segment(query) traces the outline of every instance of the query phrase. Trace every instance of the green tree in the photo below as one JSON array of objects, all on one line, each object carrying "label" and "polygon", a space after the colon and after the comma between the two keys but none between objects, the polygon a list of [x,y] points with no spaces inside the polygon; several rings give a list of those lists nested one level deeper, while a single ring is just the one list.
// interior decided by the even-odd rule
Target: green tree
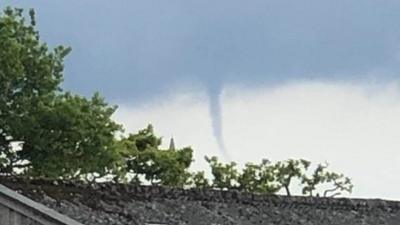
[{"label": "green tree", "polygon": [[[346,177],[342,174],[334,172],[327,171],[328,164],[319,164],[315,169],[311,175],[311,176],[304,175],[302,179],[303,188],[302,191],[303,194],[313,196],[317,190],[317,185],[327,184],[331,186],[323,191],[323,197],[334,197],[341,194],[344,192],[352,193],[353,185],[350,178]],[[320,196],[320,193],[315,194]]]},{"label": "green tree", "polygon": [[274,167],[275,167],[276,180],[285,191],[288,196],[290,196],[291,192],[290,190],[292,181],[295,179],[298,181],[301,188],[303,194],[311,196],[322,196],[318,191],[318,186],[320,191],[322,191],[324,197],[334,197],[341,194],[345,192],[351,193],[353,186],[350,178],[346,177],[342,174],[334,172],[327,170],[328,164],[318,164],[314,170],[310,171],[311,167],[311,162],[303,159],[295,160],[291,159],[285,161],[277,162]]},{"label": "green tree", "polygon": [[306,160],[301,159],[299,160],[290,159],[285,161],[280,161],[275,164],[276,181],[279,183],[280,187],[285,189],[287,195],[290,196],[291,194],[290,190],[290,186],[294,178],[295,179],[301,180],[306,172],[310,165],[310,162]]},{"label": "green tree", "polygon": [[193,160],[193,150],[188,147],[181,149],[169,149],[163,150],[158,148],[161,144],[161,138],[156,137],[153,130],[153,128],[150,124],[147,128],[140,131],[136,134],[131,134],[126,138],[122,139],[121,142],[124,147],[123,154],[126,164],[126,171],[134,175],[133,182],[141,182],[140,177],[142,176],[153,185],[182,186],[188,184],[190,177],[190,173],[188,170]]},{"label": "green tree", "polygon": [[1,173],[11,173],[14,165],[19,160],[10,144],[25,140],[25,135],[24,130],[34,124],[36,120],[30,115],[37,114],[37,104],[50,104],[59,90],[59,85],[62,81],[63,59],[69,53],[70,49],[59,46],[50,51],[45,43],[40,42],[39,38],[39,34],[35,29],[35,23],[34,12],[30,10],[30,23],[26,23],[22,10],[7,8],[0,16],[0,140]]},{"label": "green tree", "polygon": [[249,192],[266,193],[270,194],[278,192],[280,188],[276,180],[275,168],[274,167],[269,160],[262,160],[261,164],[246,163],[244,168],[240,174],[238,180],[239,185],[239,189]]},{"label": "green tree", "polygon": [[192,180],[191,183],[195,186],[193,187],[202,188],[210,188],[210,184],[209,180],[206,177],[204,171],[198,171],[194,173],[192,173],[191,178],[192,176]]},{"label": "green tree", "polygon": [[208,162],[211,169],[211,172],[213,176],[212,186],[215,188],[222,189],[236,189],[238,186],[238,181],[239,173],[236,167],[238,165],[234,162],[231,162],[227,164],[224,164],[218,161],[218,157],[214,156],[210,158],[206,156],[205,159]]},{"label": "green tree", "polygon": [[67,94],[58,95],[50,105],[44,105],[40,104],[37,106],[39,113],[35,115],[31,115],[35,121],[33,125],[25,128],[24,132],[25,136],[22,150],[18,152],[18,158],[29,161],[26,173],[36,176],[55,177],[61,177],[67,179],[77,179],[88,175],[93,178],[102,177],[106,175],[117,168],[120,157],[114,136],[122,127],[110,119],[116,108],[108,106],[97,93],[90,99],[88,99],[66,93]]},{"label": "green tree", "polygon": [[[293,183],[297,182],[303,194],[313,196],[315,195],[320,196],[322,195],[316,191],[322,191],[324,197],[333,197],[341,194],[345,192],[351,193],[353,186],[350,179],[342,174],[327,170],[327,165],[323,164],[319,164],[315,169],[310,171],[311,167],[311,162],[303,159],[290,159],[273,163],[268,160],[262,160],[261,164],[247,163],[241,171],[236,168],[237,164],[233,162],[226,164],[219,162],[218,157],[213,157],[204,157],[209,164],[213,178],[211,187],[224,190],[237,189],[242,191],[251,192],[273,194],[283,190],[290,197],[292,193]],[[209,187],[203,172],[192,173],[192,179],[198,182],[193,182],[196,187]]]},{"label": "green tree", "polygon": [[[116,107],[109,107],[97,93],[90,99],[63,92],[60,86],[63,79],[63,60],[71,49],[60,46],[50,50],[45,43],[40,41],[39,33],[35,27],[35,18],[33,9],[29,13],[29,22],[26,21],[22,10],[7,8],[0,16],[0,173],[11,174],[16,172],[15,168],[20,168],[19,172],[35,176],[74,178],[90,173],[104,175],[106,171],[113,170],[118,163],[118,154],[114,146],[114,135],[122,128],[110,119]],[[17,152],[14,145],[18,143],[21,150]]]}]

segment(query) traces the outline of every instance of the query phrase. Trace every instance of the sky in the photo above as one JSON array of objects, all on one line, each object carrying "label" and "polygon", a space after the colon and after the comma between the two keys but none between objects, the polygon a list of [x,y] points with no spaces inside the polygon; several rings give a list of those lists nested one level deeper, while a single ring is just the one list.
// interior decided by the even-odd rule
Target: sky
[{"label": "sky", "polygon": [[203,1],[185,0],[122,0],[110,1],[102,0],[36,1],[0,0],[0,7],[9,5],[26,8],[35,8],[41,38],[51,46],[62,45],[71,46],[73,50],[66,60],[64,88],[86,96],[98,90],[110,103],[120,105],[114,117],[129,131],[134,132],[151,123],[166,142],[173,136],[177,146],[191,146],[196,150],[194,169],[205,169],[204,155],[217,155],[226,160],[233,160],[243,163],[250,161],[258,162],[265,158],[280,160],[291,158],[304,158],[317,162],[329,161],[331,168],[351,176],[355,185],[353,197],[400,199],[400,178],[394,175],[400,172],[400,62],[400,2],[392,0],[336,1],[312,0],[303,1],[275,0],[240,1],[236,0]]}]

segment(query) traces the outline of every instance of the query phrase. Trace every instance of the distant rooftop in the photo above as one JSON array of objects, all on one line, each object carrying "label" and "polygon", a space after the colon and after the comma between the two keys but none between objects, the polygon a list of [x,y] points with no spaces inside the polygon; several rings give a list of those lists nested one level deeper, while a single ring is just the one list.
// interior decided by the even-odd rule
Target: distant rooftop
[{"label": "distant rooftop", "polygon": [[287,224],[296,225],[400,225],[400,202],[374,199],[323,198],[319,197],[292,197],[272,195],[263,195],[231,191],[227,191],[192,189],[184,189],[150,186],[139,186],[124,184],[116,184],[108,183],[91,185],[67,182],[39,181],[25,181],[13,178],[0,178],[0,183],[28,197],[86,225],[145,225],[212,225],[253,225],[257,224],[274,225]]}]

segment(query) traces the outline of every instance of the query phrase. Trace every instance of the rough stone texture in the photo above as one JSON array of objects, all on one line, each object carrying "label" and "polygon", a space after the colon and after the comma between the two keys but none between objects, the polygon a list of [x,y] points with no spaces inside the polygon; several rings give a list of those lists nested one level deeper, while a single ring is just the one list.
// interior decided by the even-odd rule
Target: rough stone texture
[{"label": "rough stone texture", "polygon": [[182,189],[158,187],[111,184],[96,184],[90,185],[43,181],[23,181],[15,179],[1,178],[0,183],[9,187],[39,202],[87,225],[123,225],[130,224],[134,225],[153,224],[184,225],[252,225],[257,224],[276,225],[400,225],[400,202],[387,201],[377,199],[371,200],[337,198],[291,197],[271,195],[262,195],[246,193],[235,191],[225,191],[190,189]]}]

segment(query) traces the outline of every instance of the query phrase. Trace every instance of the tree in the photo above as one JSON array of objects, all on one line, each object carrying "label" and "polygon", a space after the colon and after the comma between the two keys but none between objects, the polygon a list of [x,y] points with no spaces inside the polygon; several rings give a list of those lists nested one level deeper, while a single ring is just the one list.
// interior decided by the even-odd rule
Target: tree
[{"label": "tree", "polygon": [[58,95],[50,105],[38,104],[38,114],[34,115],[35,124],[24,129],[25,136],[22,150],[18,152],[18,158],[29,161],[26,173],[30,175],[50,177],[61,177],[67,179],[77,179],[82,176],[97,177],[102,177],[108,174],[111,170],[115,170],[120,159],[120,157],[115,140],[115,133],[121,130],[121,126],[110,119],[116,108],[108,106],[98,94],[89,99],[67,93],[62,95]]},{"label": "tree", "polygon": [[212,186],[215,188],[222,189],[236,189],[238,185],[238,180],[239,174],[237,168],[236,169],[237,164],[234,162],[232,162],[228,164],[224,164],[218,161],[218,158],[214,156],[210,158],[206,156],[205,159],[209,164],[211,169],[211,172],[213,176]]},{"label": "tree", "polygon": [[[317,186],[323,184],[330,184],[331,188],[326,189],[322,192],[324,197],[334,197],[339,195],[343,192],[351,193],[353,188],[353,184],[351,183],[351,179],[341,174],[335,172],[327,171],[328,164],[319,164],[314,171],[311,176],[304,175],[302,179],[302,183],[304,186],[302,190],[302,194],[313,196],[315,191],[317,190]],[[317,195],[321,195],[318,192]]]},{"label": "tree", "polygon": [[[7,174],[15,173],[17,168],[22,169],[17,172],[29,175],[56,178],[74,178],[88,173],[100,175],[104,175],[108,170],[113,170],[118,162],[118,154],[114,146],[114,136],[116,132],[120,131],[121,127],[110,119],[116,107],[110,107],[97,93],[90,99],[63,92],[60,86],[63,79],[63,60],[70,51],[70,48],[59,46],[51,50],[40,39],[39,33],[35,27],[35,18],[33,9],[29,13],[30,19],[27,23],[23,14],[23,10],[7,8],[0,16],[0,173]],[[15,144],[19,144],[20,151],[16,151]]]},{"label": "tree", "polygon": [[310,165],[310,162],[302,159],[298,160],[289,159],[289,160],[284,161],[280,161],[275,164],[276,177],[276,181],[279,183],[280,187],[285,189],[287,195],[290,196],[291,194],[290,189],[290,185],[293,179],[298,178],[296,179],[300,179],[303,177]]},{"label": "tree", "polygon": [[317,187],[320,186],[325,185],[324,189],[321,189],[324,197],[334,197],[341,194],[345,192],[351,193],[353,186],[351,182],[350,178],[346,177],[342,174],[330,171],[327,170],[328,164],[318,164],[316,168],[311,172],[309,171],[311,167],[311,162],[303,159],[296,160],[290,159],[289,160],[277,162],[274,167],[276,171],[275,176],[276,176],[276,180],[285,191],[288,196],[292,195],[291,194],[290,187],[291,187],[291,183],[295,178],[301,187],[302,193],[311,196],[321,196],[321,194],[317,193]]},{"label": "tree", "polygon": [[35,121],[31,115],[37,113],[36,107],[39,103],[46,104],[52,102],[62,80],[63,58],[69,53],[70,49],[59,46],[52,51],[50,51],[45,43],[41,43],[39,39],[39,34],[35,29],[35,21],[34,12],[30,10],[30,24],[27,24],[23,16],[21,9],[15,9],[7,8],[0,16],[0,121],[0,149],[2,160],[1,172],[10,173],[14,163],[18,160],[11,146],[14,142],[22,141],[26,136],[24,132],[25,128],[33,125]]},{"label": "tree", "polygon": [[239,176],[238,181],[239,185],[239,189],[249,192],[266,193],[270,194],[275,193],[281,188],[276,181],[276,176],[275,172],[274,167],[269,160],[262,160],[261,164],[246,163],[244,168]]},{"label": "tree", "polygon": [[210,186],[209,180],[205,177],[205,175],[204,171],[198,171],[194,173],[192,173],[191,178],[192,176],[192,180],[191,183],[195,186],[193,187],[202,188],[209,188]]},{"label": "tree", "polygon": [[[293,180],[299,184],[303,194],[314,196],[314,195],[321,196],[317,191],[317,187],[320,186],[318,189],[323,191],[323,196],[328,197],[334,197],[344,192],[351,193],[353,186],[350,179],[339,173],[328,171],[326,164],[320,164],[312,171],[310,171],[311,166],[311,162],[303,159],[290,159],[273,163],[265,159],[260,164],[246,163],[243,169],[240,171],[236,168],[237,164],[233,162],[226,164],[219,162],[217,157],[204,157],[210,166],[213,179],[211,187],[224,190],[237,189],[242,191],[259,193],[274,194],[282,190],[284,190],[289,197],[292,193]],[[192,175],[196,187],[208,187],[208,181],[205,177],[203,172],[197,172]],[[325,189],[321,189],[322,185]]]},{"label": "tree", "polygon": [[150,124],[147,128],[140,131],[136,134],[130,134],[127,138],[123,138],[121,142],[124,147],[123,156],[126,162],[126,170],[134,175],[133,181],[140,182],[140,177],[144,176],[146,180],[155,185],[177,186],[181,187],[189,183],[190,178],[190,174],[188,170],[193,160],[193,150],[189,147],[181,149],[169,149],[165,150],[159,149],[161,142],[161,138],[156,137],[153,130],[153,128]]}]

